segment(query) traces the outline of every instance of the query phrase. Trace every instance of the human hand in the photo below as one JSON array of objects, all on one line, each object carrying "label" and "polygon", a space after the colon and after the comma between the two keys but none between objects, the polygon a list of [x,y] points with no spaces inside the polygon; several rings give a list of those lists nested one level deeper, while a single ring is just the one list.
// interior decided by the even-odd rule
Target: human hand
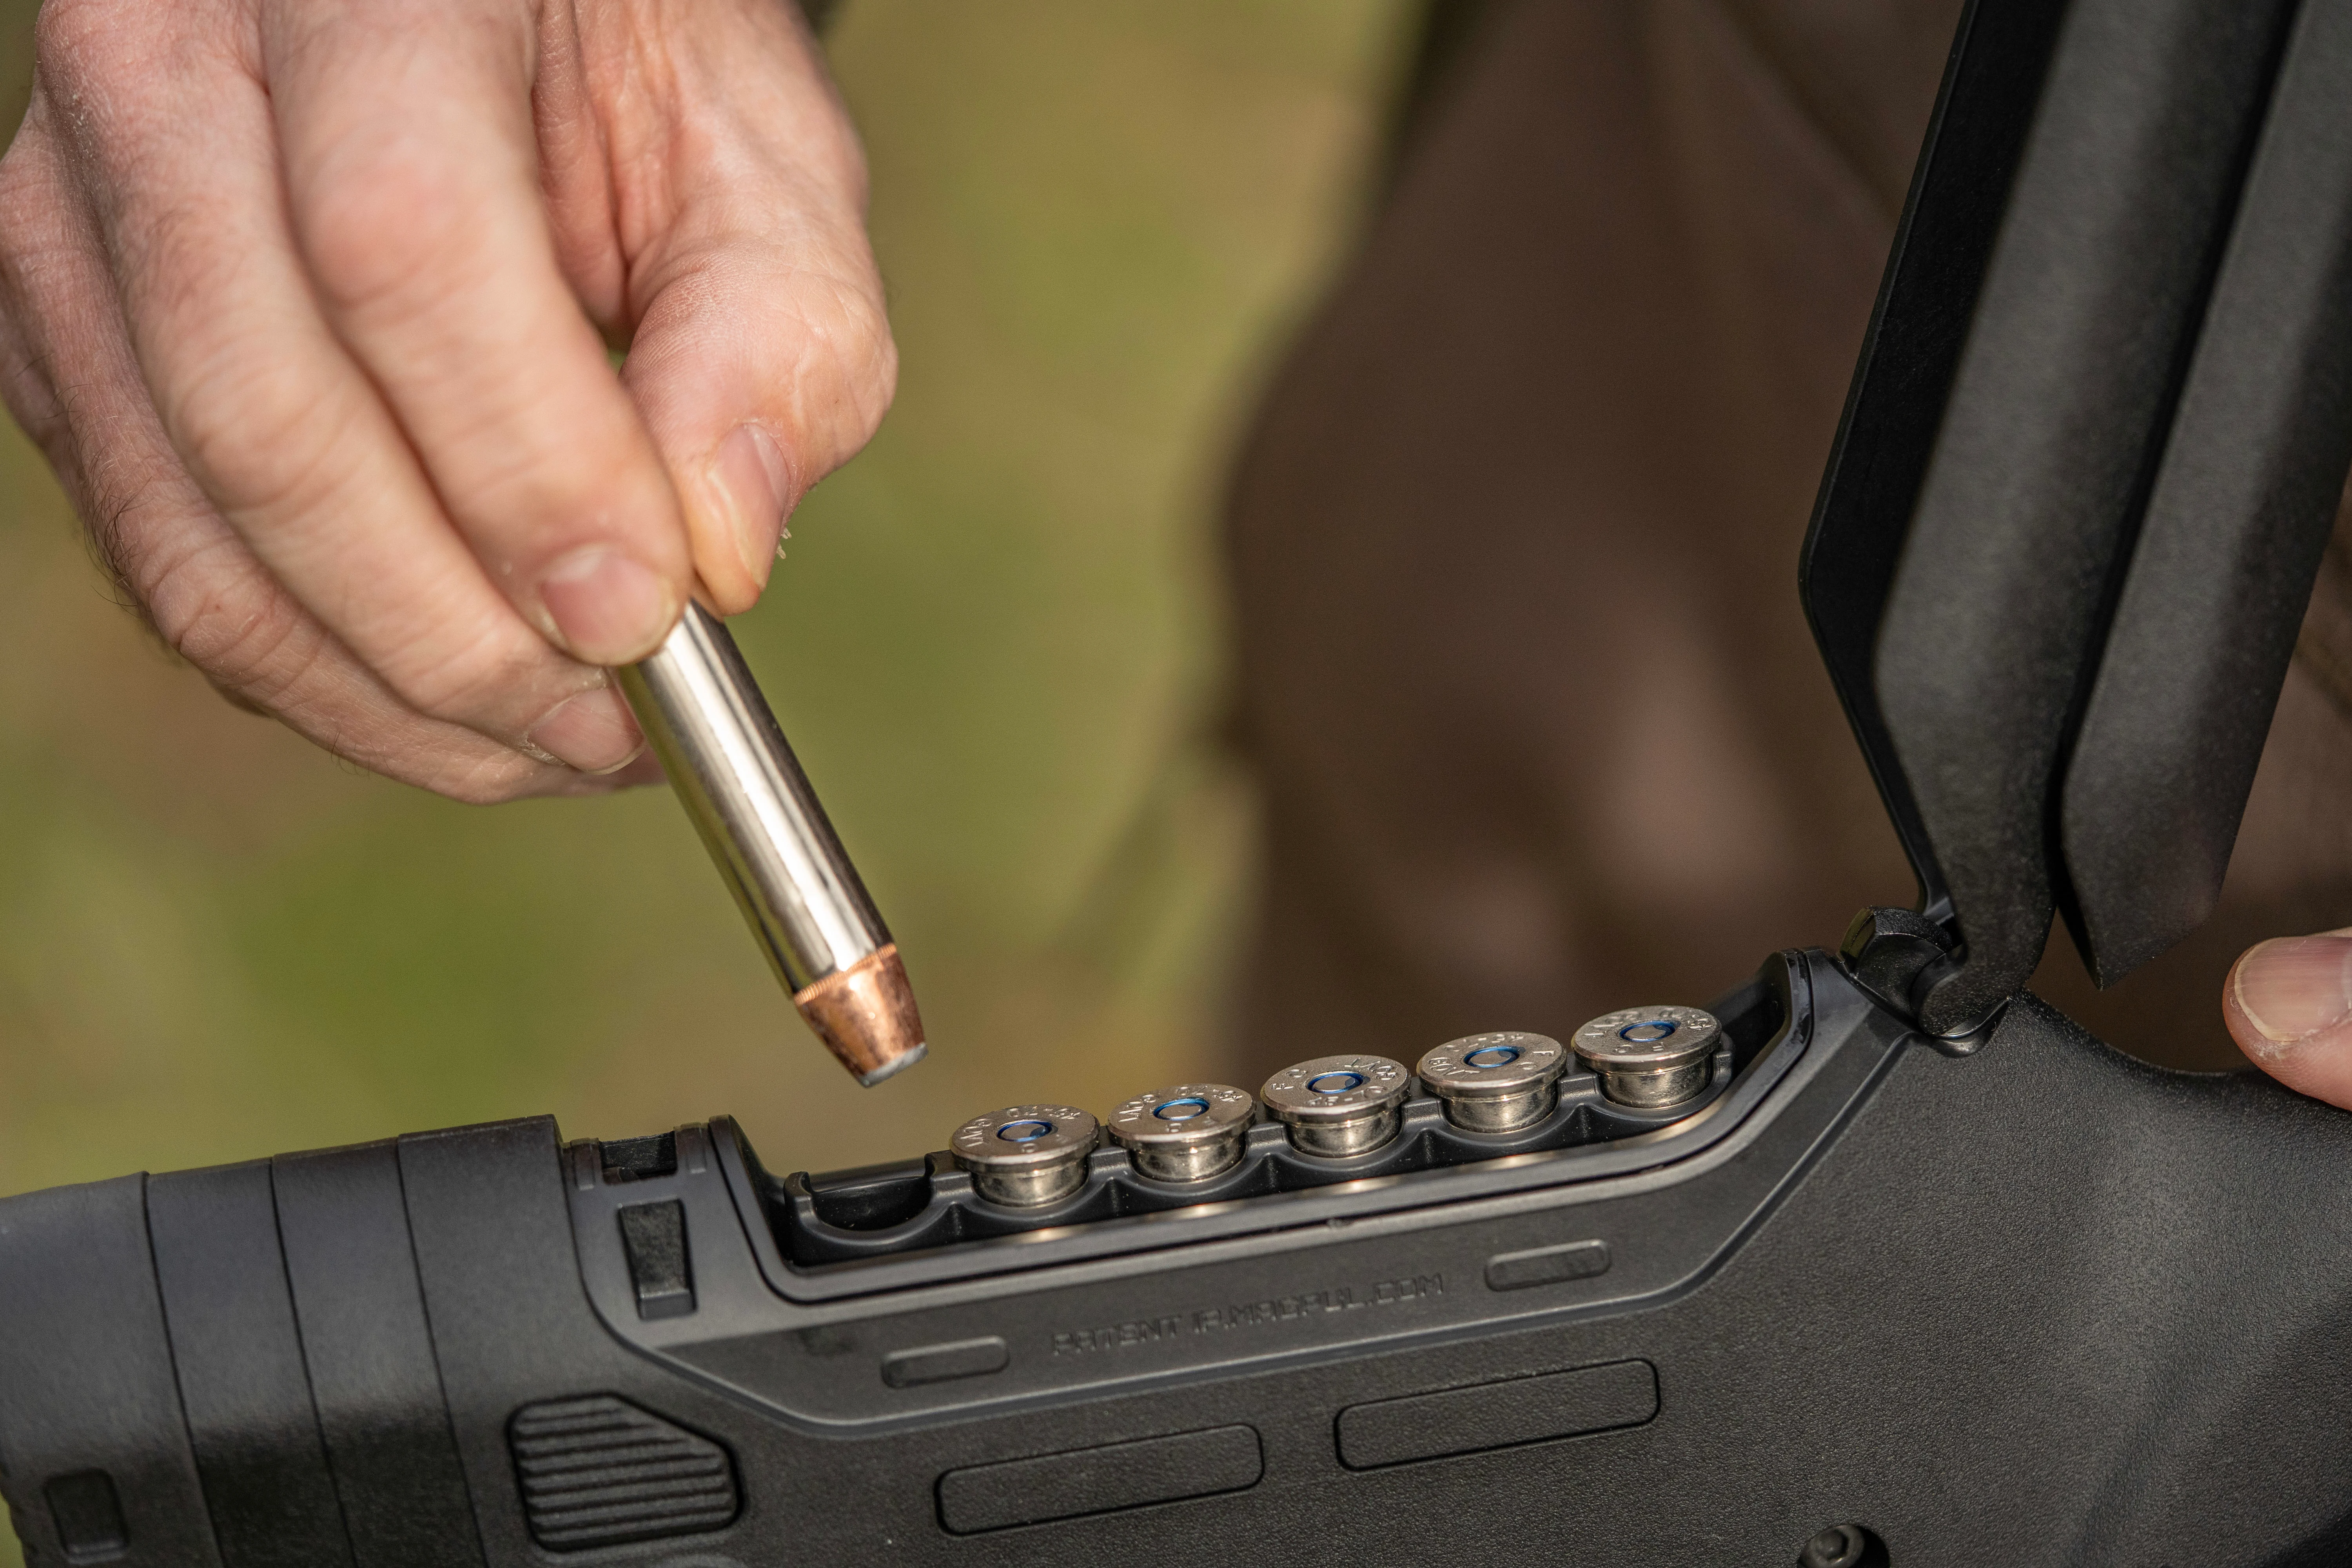
[{"label": "human hand", "polygon": [[2262,942],[2239,958],[2225,983],[2223,1006],[2229,1032],[2252,1061],[2293,1089],[2341,1107],[2352,1109],[2352,930]]},{"label": "human hand", "polygon": [[[39,16],[36,97],[0,168],[0,392],[56,468],[122,590],[218,689],[368,768],[474,802],[606,787],[642,742],[605,669],[649,653],[697,589],[723,615],[757,600],[793,504],[868,439],[892,396],[897,363],[863,220],[866,171],[855,135],[790,0],[46,0]],[[616,376],[605,343],[629,347]]]}]

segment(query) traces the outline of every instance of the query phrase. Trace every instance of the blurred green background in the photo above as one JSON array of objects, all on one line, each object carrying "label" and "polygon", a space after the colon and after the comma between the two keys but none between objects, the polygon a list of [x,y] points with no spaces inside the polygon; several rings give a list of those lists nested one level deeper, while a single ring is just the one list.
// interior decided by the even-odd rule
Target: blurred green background
[{"label": "blurred green background", "polygon": [[[14,427],[0,428],[0,1192],[551,1110],[571,1135],[630,1135],[728,1110],[779,1169],[854,1163],[934,1148],[970,1113],[1048,1095],[1097,1106],[1218,1063],[1224,973],[1248,894],[1249,794],[1217,746],[1220,626],[1213,523],[1225,456],[1258,380],[1353,226],[1412,18],[1399,1],[849,0],[829,49],[871,151],[876,234],[905,364],[899,400],[874,447],[803,505],[773,591],[736,630],[905,951],[935,1047],[929,1064],[875,1091],[858,1091],[802,1030],[667,794],[467,809],[371,778],[222,703],[111,603],[43,465]],[[29,84],[30,3],[0,0],[0,108],[12,130]]]}]

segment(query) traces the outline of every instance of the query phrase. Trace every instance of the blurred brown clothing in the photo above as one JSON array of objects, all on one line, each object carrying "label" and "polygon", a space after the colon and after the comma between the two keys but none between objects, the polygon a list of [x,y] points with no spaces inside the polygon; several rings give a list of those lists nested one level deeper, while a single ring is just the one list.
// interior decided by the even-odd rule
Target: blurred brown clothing
[{"label": "blurred brown clothing", "polygon": [[[1957,17],[1959,0],[1496,0],[1442,5],[1387,195],[1355,258],[1273,384],[1234,479],[1227,543],[1239,625],[1238,721],[1267,802],[1262,910],[1241,1002],[1239,1082],[1307,1056],[1363,1048],[1404,1058],[1475,1029],[1527,1028],[1560,1036],[1605,1009],[1719,994],[1778,947],[1833,942],[1860,905],[1912,901],[1910,879],[1805,627],[1794,589],[1797,554]],[[2221,910],[2191,942],[2101,995],[2059,934],[2035,986],[2119,1045],[2178,1066],[2237,1066],[2218,1007],[2230,959],[2259,937],[2352,923],[2352,560],[2339,531],[2264,759]]]}]

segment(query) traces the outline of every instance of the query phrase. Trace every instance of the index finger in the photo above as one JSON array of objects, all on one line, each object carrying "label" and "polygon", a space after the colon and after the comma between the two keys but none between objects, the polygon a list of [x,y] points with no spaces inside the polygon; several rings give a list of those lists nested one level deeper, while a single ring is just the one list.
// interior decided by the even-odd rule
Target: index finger
[{"label": "index finger", "polygon": [[531,100],[536,17],[524,5],[411,0],[269,23],[263,36],[295,234],[330,322],[383,393],[459,531],[514,606],[563,648],[592,664],[626,664],[650,652],[676,622],[694,579],[684,525],[665,468],[559,265],[541,196]]}]

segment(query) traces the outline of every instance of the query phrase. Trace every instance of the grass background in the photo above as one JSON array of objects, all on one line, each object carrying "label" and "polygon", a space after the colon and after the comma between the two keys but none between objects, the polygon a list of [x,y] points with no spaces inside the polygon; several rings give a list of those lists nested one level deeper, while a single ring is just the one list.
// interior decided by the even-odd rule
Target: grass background
[{"label": "grass background", "polygon": [[[935,1047],[929,1064],[875,1091],[858,1091],[801,1029],[667,794],[471,809],[368,778],[218,700],[110,602],[40,460],[13,426],[0,428],[0,1193],[552,1110],[571,1135],[632,1135],[723,1110],[741,1117],[772,1166],[825,1168],[934,1148],[970,1113],[1047,1095],[1096,1106],[1215,1065],[1225,961],[1247,893],[1248,795],[1215,747],[1220,637],[1213,522],[1223,460],[1255,383],[1350,229],[1410,20],[1399,1],[850,0],[829,47],[872,153],[875,229],[906,368],[898,403],[873,447],[803,506],[773,591],[736,630],[905,951]],[[0,0],[0,111],[13,128],[30,80],[31,4]]]}]

